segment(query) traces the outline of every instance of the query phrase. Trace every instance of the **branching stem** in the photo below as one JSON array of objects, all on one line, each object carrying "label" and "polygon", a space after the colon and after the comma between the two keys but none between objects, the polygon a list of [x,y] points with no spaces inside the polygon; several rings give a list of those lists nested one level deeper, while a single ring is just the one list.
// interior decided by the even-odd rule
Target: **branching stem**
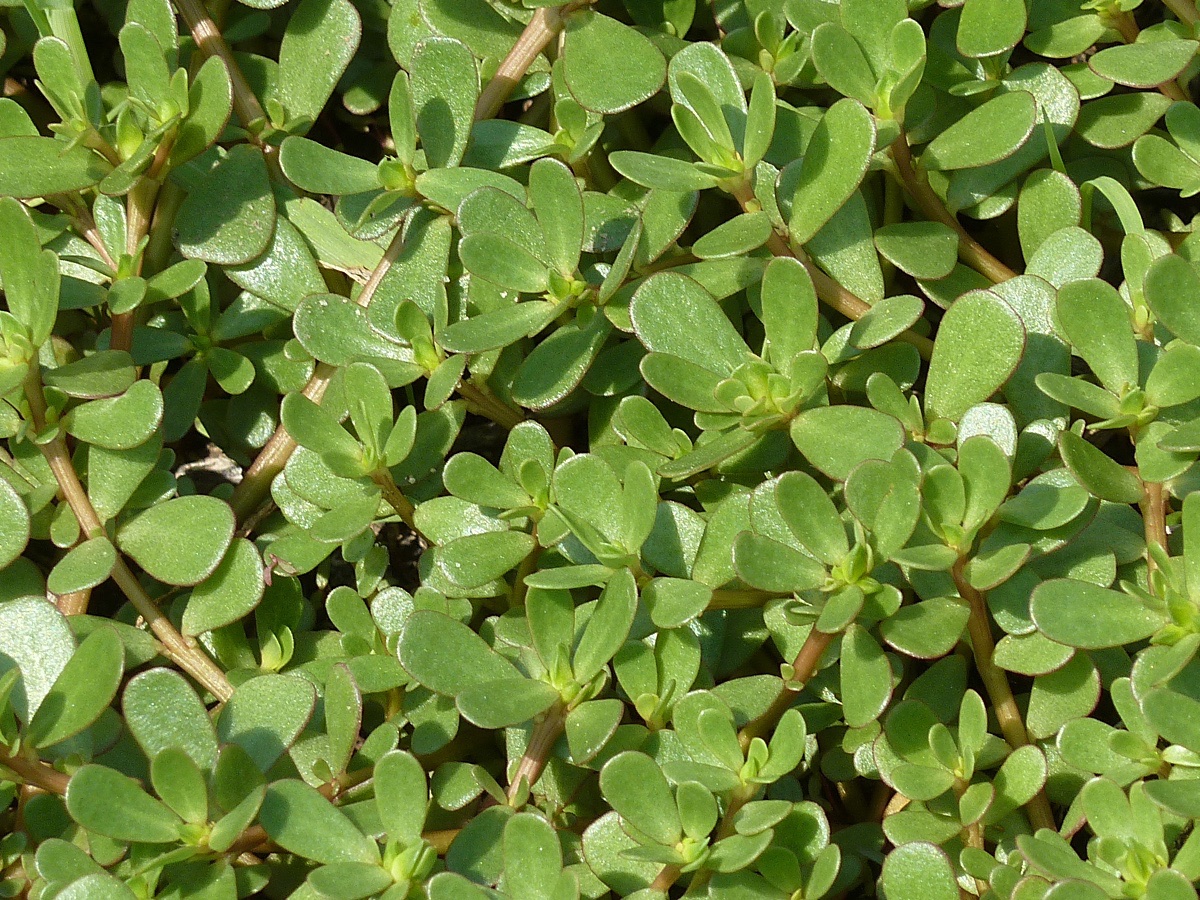
[{"label": "branching stem", "polygon": [[253,126],[265,120],[266,115],[261,104],[249,85],[223,35],[210,16],[202,0],[175,0],[175,5],[188,28],[197,46],[205,56],[219,58],[225,66],[231,80],[233,105],[236,115],[255,143],[261,144],[261,140]]},{"label": "branching stem", "polygon": [[549,755],[565,728],[566,708],[562,701],[556,701],[536,722],[525,750],[511,778],[507,793],[510,804],[520,792],[523,780],[528,789],[536,783],[547,763]]},{"label": "branching stem", "polygon": [[[995,664],[993,657],[995,648],[989,611],[984,596],[970,584],[965,575],[966,557],[960,557],[951,570],[958,593],[968,603],[970,611],[968,626],[976,668],[983,682],[1004,737],[1013,750],[1032,743],[1005,672]],[[1040,792],[1026,805],[1033,827],[1056,829],[1054,818],[1044,791]]]},{"label": "branching stem", "polygon": [[822,657],[836,635],[818,631],[814,625],[792,664],[793,675],[790,683],[784,685],[775,699],[765,712],[742,728],[738,735],[743,751],[748,748],[752,739],[768,734],[792,705],[800,691],[816,672]]},{"label": "branching stem", "polygon": [[[134,606],[161,644],[163,653],[220,700],[228,700],[234,689],[224,673],[198,645],[185,639],[145,590],[122,557],[118,556],[112,572],[112,578]],[[73,512],[83,534],[90,538],[104,535],[104,527],[80,481],[62,435],[57,435],[40,447],[65,499]],[[37,364],[31,366],[25,392],[30,408],[33,427],[39,432],[45,430],[47,408]]]},{"label": "branching stem", "polygon": [[[870,305],[855,295],[827,274],[801,249],[793,247],[785,236],[773,230],[766,246],[774,256],[795,258],[803,264],[811,277],[818,297],[825,303],[850,320],[858,321],[871,309]],[[748,182],[743,181],[730,191],[746,212],[757,211],[760,206]],[[907,330],[896,338],[916,347],[922,358],[929,359],[934,345],[930,339]]]},{"label": "branching stem", "polygon": [[500,64],[495,74],[479,95],[474,116],[477,121],[494,117],[533,63],[543,51],[561,32],[570,14],[590,4],[594,0],[575,0],[562,6],[538,8],[518,39]]},{"label": "branching stem", "polygon": [[[239,523],[252,516],[269,496],[271,482],[281,472],[298,445],[281,423],[246,472],[231,497],[230,503]],[[397,230],[380,261],[371,273],[356,301],[360,306],[367,307],[384,278],[404,248],[403,228]],[[318,363],[308,383],[302,391],[307,398],[319,404],[337,369],[325,363]]]},{"label": "branching stem", "polygon": [[922,212],[928,219],[942,223],[955,231],[958,237],[960,258],[968,265],[995,283],[1000,283],[1017,276],[1014,271],[996,258],[968,233],[957,217],[951,213],[926,179],[916,173],[906,133],[902,130],[891,147],[891,154],[901,181]]},{"label": "branching stem", "polygon": [[[1166,551],[1168,538],[1166,529],[1167,499],[1163,484],[1159,482],[1143,481],[1143,498],[1140,504],[1144,523],[1144,534],[1147,545],[1156,544]],[[1152,572],[1158,568],[1154,555],[1147,553],[1148,568]]]}]

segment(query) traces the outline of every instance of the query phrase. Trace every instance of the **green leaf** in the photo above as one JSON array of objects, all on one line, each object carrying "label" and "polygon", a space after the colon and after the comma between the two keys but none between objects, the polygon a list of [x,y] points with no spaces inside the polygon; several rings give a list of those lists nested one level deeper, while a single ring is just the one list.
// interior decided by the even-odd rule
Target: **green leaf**
[{"label": "green leaf", "polygon": [[154,757],[151,763],[151,781],[157,794],[184,821],[193,824],[202,824],[208,821],[208,803],[207,788],[203,773],[183,749],[167,748]]},{"label": "green leaf", "polygon": [[128,450],[138,447],[150,440],[163,420],[163,398],[158,386],[148,379],[139,379],[121,396],[92,400],[69,411],[63,420],[67,432],[83,442],[107,449]]},{"label": "green leaf", "polygon": [[0,196],[28,199],[83,190],[95,185],[111,171],[111,166],[99,156],[81,145],[70,146],[56,139],[37,136],[0,137]]},{"label": "green leaf", "polygon": [[823,584],[827,576],[825,569],[815,560],[790,546],[752,532],[743,532],[738,534],[733,546],[733,563],[738,575],[751,586],[768,591],[795,592],[813,589]]},{"label": "green leaf", "polygon": [[859,319],[852,326],[848,342],[852,347],[865,350],[882,345],[895,338],[910,328],[920,319],[925,307],[925,303],[913,295],[899,295],[881,300],[875,304]]},{"label": "green leaf", "polygon": [[630,311],[635,331],[642,342],[650,351],[672,355],[707,369],[727,374],[749,359],[750,354],[745,342],[712,296],[693,280],[674,273],[661,273],[644,280],[633,296]]},{"label": "green leaf", "polygon": [[559,699],[558,691],[548,684],[520,676],[515,676],[499,680],[472,684],[458,693],[456,697],[456,704],[465,719],[480,727],[489,729],[506,728],[526,722],[541,714]]},{"label": "green leaf", "polygon": [[812,49],[813,63],[819,73],[832,88],[845,97],[854,99],[866,106],[871,107],[876,105],[876,78],[869,61],[861,46],[839,22],[825,22],[817,27],[812,33]]},{"label": "green leaf", "polygon": [[243,618],[259,604],[264,590],[262,557],[252,542],[242,538],[236,538],[216,570],[192,591],[183,614],[182,630],[185,635],[193,636],[214,630]]},{"label": "green leaf", "polygon": [[1119,395],[1128,387],[1138,385],[1138,355],[1127,305],[1115,289],[1105,282],[1095,278],[1070,282],[1062,286],[1057,295],[1057,308],[1059,323],[1076,351],[1088,364],[1106,388]]},{"label": "green leaf", "polygon": [[623,820],[656,843],[673,847],[683,835],[676,805],[666,779],[658,765],[648,756],[641,752],[627,751],[614,756],[600,772],[600,788],[604,797]]},{"label": "green leaf", "polygon": [[846,630],[842,640],[840,672],[843,715],[847,725],[852,728],[862,727],[875,720],[885,709],[892,693],[893,686],[891,669],[887,657],[870,633],[857,624],[851,624]]},{"label": "green leaf", "polygon": [[260,675],[242,683],[223,708],[217,721],[217,736],[222,744],[234,743],[242,747],[262,772],[267,772],[292,745],[311,718],[316,703],[316,693],[310,682],[293,675]]},{"label": "green leaf", "polygon": [[880,624],[880,635],[889,645],[907,655],[921,659],[936,659],[948,653],[960,641],[971,611],[965,605],[950,598],[934,598],[930,600],[904,606]]},{"label": "green leaf", "polygon": [[890,900],[955,900],[960,896],[952,866],[944,851],[934,844],[925,842],[913,842],[896,848],[888,854],[884,862],[881,883]]},{"label": "green leaf", "polygon": [[274,782],[268,788],[258,817],[269,837],[284,850],[322,864],[345,862],[378,863],[378,851],[374,841],[362,834],[344,814],[313,788],[295,779]]},{"label": "green leaf", "polygon": [[367,160],[345,154],[303,137],[292,136],[284,140],[279,150],[279,162],[285,176],[299,189],[313,193],[340,195],[376,190],[381,186],[378,167]]},{"label": "green leaf", "polygon": [[131,679],[123,694],[123,711],[129,729],[147,757],[152,759],[169,746],[182,749],[203,769],[209,769],[216,763],[218,746],[215,732],[206,710],[199,698],[183,676],[172,670],[159,668],[140,673]]},{"label": "green leaf", "polygon": [[568,712],[565,724],[565,732],[572,761],[577,765],[584,765],[596,757],[612,737],[623,717],[625,708],[624,703],[616,697],[584,702]]},{"label": "green leaf", "polygon": [[693,244],[692,253],[702,259],[728,258],[742,255],[763,245],[772,234],[773,228],[769,216],[762,212],[738,215],[709,232]]},{"label": "green leaf", "polygon": [[73,819],[88,830],[121,841],[158,844],[179,841],[181,821],[169,808],[143,791],[136,781],[112,769],[99,765],[87,765],[76,772],[69,782],[66,797],[66,806]]},{"label": "green leaf", "polygon": [[1151,88],[1176,78],[1192,60],[1199,45],[1194,40],[1146,40],[1109,47],[1089,57],[1088,65],[1096,74],[1122,85],[1141,88]]},{"label": "green leaf", "polygon": [[689,579],[668,578],[656,578],[643,588],[642,597],[652,620],[657,627],[665,629],[676,628],[694,619],[705,611],[712,597],[712,590]]},{"label": "green leaf", "polygon": [[78,734],[93,723],[110,704],[120,685],[124,669],[124,648],[116,631],[111,628],[100,628],[93,632],[81,643],[48,692],[28,726],[25,739],[34,747],[50,747]]},{"label": "green leaf", "polygon": [[47,588],[53,593],[60,595],[93,587],[102,583],[109,577],[116,562],[116,550],[106,537],[97,537],[80,543],[57,563],[47,579]]},{"label": "green leaf", "polygon": [[586,683],[595,677],[624,644],[634,620],[637,607],[637,589],[632,573],[624,568],[609,579],[595,607],[573,656],[572,666],[576,679],[582,683]]},{"label": "green leaf", "polygon": [[818,303],[811,277],[799,261],[788,258],[776,258],[769,263],[763,273],[761,289],[762,319],[770,349],[770,360],[778,371],[784,371],[796,356],[812,349],[817,335]]},{"label": "green leaf", "polygon": [[1132,643],[1149,637],[1165,624],[1164,614],[1147,608],[1136,598],[1124,593],[1073,579],[1054,579],[1040,584],[1031,596],[1030,609],[1034,621],[1041,632],[1051,639],[1072,647],[1083,649],[1100,649]]},{"label": "green leaf", "polygon": [[584,234],[584,212],[582,198],[571,170],[557,160],[541,159],[534,163],[529,173],[529,195],[545,238],[543,252],[560,274],[571,277],[578,266]]},{"label": "green leaf", "polygon": [[1101,695],[1102,690],[1098,671],[1086,654],[1077,653],[1063,666],[1051,672],[1039,675],[1035,679],[1031,693],[1026,721],[1030,736],[1035,739],[1044,739],[1056,733],[1066,722],[1087,715],[1093,711]]},{"label": "green leaf", "polygon": [[272,237],[275,218],[275,202],[270,189],[267,167],[261,150],[247,144],[239,144],[234,147],[191,188],[179,211],[175,229],[176,244],[184,256],[222,265],[236,265],[248,263],[266,251]]},{"label": "green leaf", "polygon": [[362,29],[359,15],[354,5],[346,0],[301,0],[290,12],[279,50],[278,93],[292,123],[298,120],[305,124],[299,133],[307,130],[317,119],[358,47]]},{"label": "green leaf", "polygon": [[971,58],[982,58],[995,56],[1013,49],[1025,35],[1027,22],[1027,12],[1024,0],[966,0],[963,6],[956,37],[958,50],[964,56]]},{"label": "green leaf", "polygon": [[168,167],[173,169],[194,158],[216,142],[229,120],[232,110],[232,87],[227,68],[221,58],[211,57],[204,61],[196,75],[191,79],[188,94],[189,114],[180,125],[177,137],[168,157]]},{"label": "green leaf", "polygon": [[459,252],[465,266],[471,273],[505,288],[527,293],[545,293],[549,286],[549,275],[546,265],[529,251],[508,238],[492,233],[467,234],[460,243]]},{"label": "green leaf", "polygon": [[468,535],[451,541],[438,549],[437,564],[444,575],[454,584],[467,589],[478,587],[504,574],[514,567],[534,549],[536,543],[530,535],[514,531],[506,531]]},{"label": "green leaf", "polygon": [[1156,260],[1147,273],[1144,285],[1145,298],[1158,320],[1176,335],[1191,344],[1200,346],[1200,311],[1187,299],[1200,290],[1200,276],[1190,262],[1175,254],[1168,254]]},{"label": "green leaf", "polygon": [[854,100],[844,99],[834,104],[823,116],[809,142],[802,160],[791,201],[792,214],[788,224],[792,239],[798,243],[807,243],[847,202],[862,182],[875,147],[875,125],[873,117],[862,104]]},{"label": "green leaf", "polygon": [[455,167],[461,161],[468,142],[479,86],[478,75],[475,58],[463,43],[448,38],[432,37],[420,42],[415,49],[409,69],[417,130],[430,168]]},{"label": "green leaf", "polygon": [[[69,396],[87,399],[95,399],[120,395],[129,389],[137,378],[133,362],[128,352],[109,350],[97,352],[71,363],[46,370],[43,375],[43,384],[62,391]],[[9,292],[10,309],[13,302],[13,293]]]},{"label": "green leaf", "polygon": [[21,555],[28,543],[31,532],[31,524],[29,512],[24,500],[6,480],[0,480],[0,568],[7,566]]},{"label": "green leaf", "polygon": [[671,157],[633,151],[616,151],[609,156],[609,162],[616,171],[636,184],[668,192],[682,192],[702,190],[714,186],[719,179],[697,168],[694,164]]},{"label": "green leaf", "polygon": [[316,869],[310,873],[306,883],[320,897],[338,898],[342,900],[362,900],[374,896],[387,896],[386,888],[401,886],[395,884],[390,873],[375,863],[353,862],[336,862]]},{"label": "green leaf", "polygon": [[196,585],[213,574],[232,542],[235,525],[234,517],[229,505],[213,497],[190,496],[170,500],[150,508],[124,524],[117,532],[117,545],[151,576],[167,584],[180,585]]},{"label": "green leaf", "polygon": [[4,239],[4,245],[0,252],[0,278],[4,286],[8,309],[28,330],[32,344],[36,348],[46,341],[53,328],[59,305],[59,288],[58,265],[55,255],[49,251],[42,251],[36,230],[23,204],[11,198],[4,198],[0,203],[0,234]]},{"label": "green leaf", "polygon": [[1156,362],[1146,381],[1145,388],[1148,401],[1157,407],[1169,407],[1187,403],[1200,395],[1200,349],[1187,344],[1178,343],[1171,346]]},{"label": "green leaf", "polygon": [[886,225],[874,232],[875,244],[881,255],[900,269],[918,279],[935,280],[948,276],[957,262],[958,250],[958,237],[952,229],[938,222],[905,222]]},{"label": "green leaf", "polygon": [[379,759],[374,768],[375,799],[381,821],[389,839],[410,846],[419,839],[424,826],[429,798],[425,772],[422,766],[409,752],[391,751]]},{"label": "green leaf", "polygon": [[987,399],[1006,382],[1020,361],[1025,345],[1025,330],[1018,315],[998,296],[987,291],[972,291],[960,297],[946,313],[939,328],[928,372],[925,403],[927,415],[957,420],[972,406]]},{"label": "green leaf", "polygon": [[888,460],[905,443],[904,427],[894,418],[871,408],[843,405],[816,408],[805,411],[795,418],[790,427],[791,440],[804,456],[820,471],[834,480],[844,481],[859,464],[870,459]]},{"label": "green leaf", "polygon": [[1069,430],[1063,431],[1059,438],[1059,450],[1064,462],[1076,478],[1092,495],[1101,499],[1119,503],[1138,503],[1143,495],[1140,479],[1101,450]]},{"label": "green leaf", "polygon": [[562,849],[557,832],[544,818],[532,813],[521,813],[512,817],[505,826],[503,840],[506,878],[514,887],[518,884],[522,896],[534,900],[557,900],[562,897]]},{"label": "green leaf", "polygon": [[1032,94],[1024,91],[1014,91],[994,97],[946,128],[927,146],[920,159],[921,165],[930,170],[941,171],[976,168],[993,164],[1013,155],[1030,138],[1037,120],[1037,104]]},{"label": "green leaf", "polygon": [[441,613],[419,609],[406,622],[399,645],[399,658],[402,665],[417,682],[436,693],[454,696],[473,684],[516,677],[518,673],[512,665],[490,648],[480,636],[462,623]]},{"label": "green leaf", "polygon": [[[635,30],[611,18],[586,9],[567,17],[563,45],[563,75],[567,88],[576,101],[586,109],[603,114],[614,114],[635,106],[657,93],[666,79],[667,65],[662,55],[650,40]],[[596,61],[602,59],[621,60],[618,66],[597,66]]]},{"label": "green leaf", "polygon": [[348,665],[338,664],[332,668],[326,681],[323,699],[326,729],[329,746],[328,754],[324,757],[333,773],[338,774],[345,772],[357,743],[362,725],[362,694]]},{"label": "green leaf", "polygon": [[836,508],[823,487],[803,472],[790,472],[779,478],[775,485],[775,498],[779,511],[795,538],[815,557],[830,566],[840,564],[849,551],[844,526]]},{"label": "green leaf", "polygon": [[573,323],[559,327],[532,350],[514,379],[512,387],[512,397],[515,402],[527,408],[537,410],[545,409],[561,401],[574,391],[590,369],[613,329],[606,316],[596,314],[583,326],[579,317]]}]

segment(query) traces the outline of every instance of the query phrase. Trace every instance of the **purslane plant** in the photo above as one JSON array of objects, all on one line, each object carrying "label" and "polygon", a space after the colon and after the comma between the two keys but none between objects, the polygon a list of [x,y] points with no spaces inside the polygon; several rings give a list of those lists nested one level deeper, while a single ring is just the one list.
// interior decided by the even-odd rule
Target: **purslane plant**
[{"label": "purslane plant", "polygon": [[0,897],[487,900],[884,897],[888,900],[1195,900],[1200,879],[1200,309],[1200,113],[1190,95],[1200,41],[1195,0],[242,0],[63,3],[0,3]]}]

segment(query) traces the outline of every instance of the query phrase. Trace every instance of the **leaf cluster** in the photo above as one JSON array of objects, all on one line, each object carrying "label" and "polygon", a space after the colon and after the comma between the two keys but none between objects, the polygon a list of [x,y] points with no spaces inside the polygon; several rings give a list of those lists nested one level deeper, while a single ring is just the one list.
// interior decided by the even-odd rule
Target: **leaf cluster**
[{"label": "leaf cluster", "polygon": [[1191,82],[1200,71],[1200,9],[1187,0],[110,0],[0,4],[0,896],[191,900],[488,900],[885,897],[889,900],[1195,900],[1200,879],[1200,135]]}]

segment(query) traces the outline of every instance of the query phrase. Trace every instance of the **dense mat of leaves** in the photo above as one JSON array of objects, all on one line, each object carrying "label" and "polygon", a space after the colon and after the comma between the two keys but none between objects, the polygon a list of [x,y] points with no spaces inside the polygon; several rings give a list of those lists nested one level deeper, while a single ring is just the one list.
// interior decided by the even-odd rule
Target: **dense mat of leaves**
[{"label": "dense mat of leaves", "polygon": [[1200,192],[1200,113],[1189,94],[1200,37],[1195,0],[250,0],[0,1],[0,734],[0,895],[49,900],[242,897],[575,900],[580,897],[949,900],[1195,900],[1200,863],[1200,242],[1190,198]]}]

